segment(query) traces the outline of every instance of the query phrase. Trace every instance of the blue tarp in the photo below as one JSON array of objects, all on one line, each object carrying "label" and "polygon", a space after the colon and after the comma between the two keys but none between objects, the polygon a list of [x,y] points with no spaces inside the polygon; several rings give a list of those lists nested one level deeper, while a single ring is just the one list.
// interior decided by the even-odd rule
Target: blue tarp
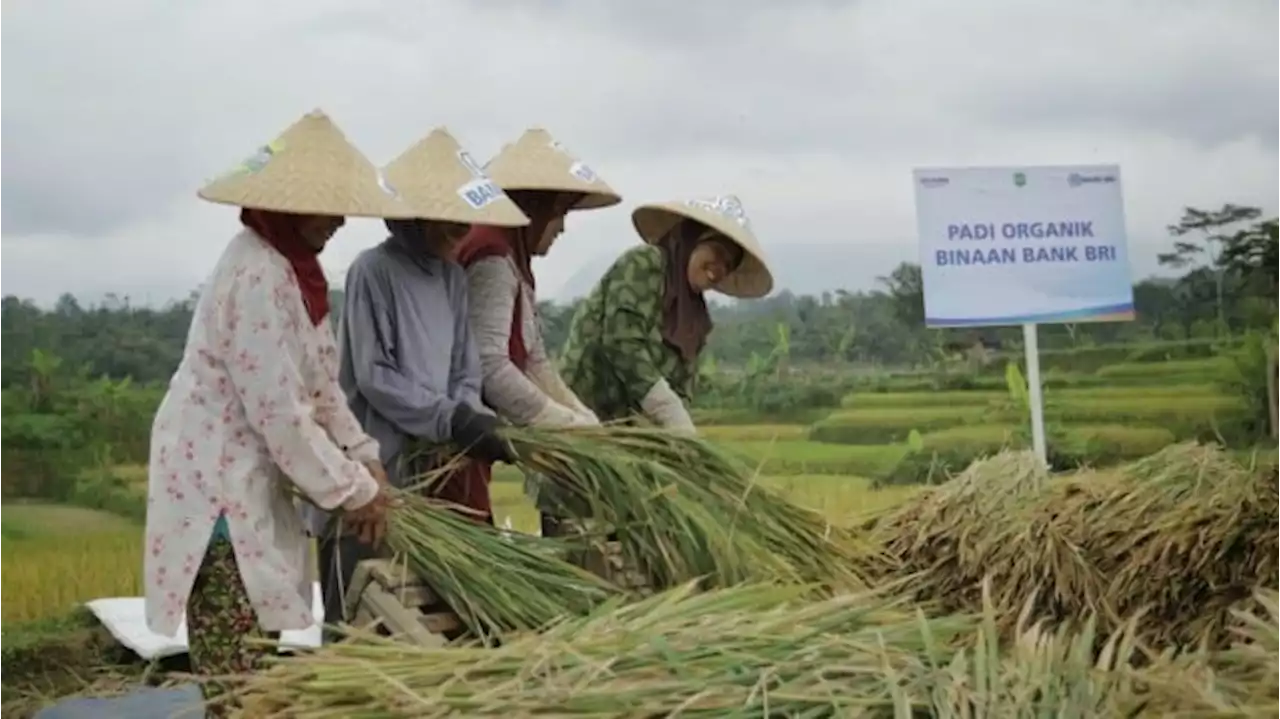
[{"label": "blue tarp", "polygon": [[188,684],[170,688],[140,688],[131,694],[110,698],[80,698],[68,699],[39,711],[34,719],[170,719],[177,716],[183,719],[204,719],[203,696],[198,685]]}]

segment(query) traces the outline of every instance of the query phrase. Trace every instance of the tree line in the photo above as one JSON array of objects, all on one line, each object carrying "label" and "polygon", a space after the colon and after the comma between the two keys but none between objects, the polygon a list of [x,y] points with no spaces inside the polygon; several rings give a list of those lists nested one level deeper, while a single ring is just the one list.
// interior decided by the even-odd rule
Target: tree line
[{"label": "tree line", "polygon": [[[785,290],[758,301],[712,304],[716,327],[709,344],[709,360],[721,366],[744,367],[785,347],[791,364],[921,367],[974,345],[1015,350],[1021,341],[1019,329],[931,330],[924,327],[920,266],[903,262],[870,290],[798,294]],[[1162,264],[1182,272],[1177,278],[1150,278],[1135,284],[1136,322],[1043,326],[1040,341],[1047,350],[1130,342],[1219,338],[1253,328],[1271,328],[1277,320],[1277,219],[1263,219],[1259,208],[1228,204],[1214,211],[1189,208],[1171,230],[1172,249],[1159,257]],[[180,360],[197,295],[158,308],[135,306],[125,297],[109,296],[97,305],[85,306],[68,292],[49,310],[16,296],[4,296],[0,313],[1,383],[6,387],[29,382],[37,351],[95,377],[129,378],[138,383],[166,382]],[[548,343],[554,350],[563,344],[576,304],[542,303],[539,309]],[[335,292],[333,307],[341,307],[341,292]]]}]

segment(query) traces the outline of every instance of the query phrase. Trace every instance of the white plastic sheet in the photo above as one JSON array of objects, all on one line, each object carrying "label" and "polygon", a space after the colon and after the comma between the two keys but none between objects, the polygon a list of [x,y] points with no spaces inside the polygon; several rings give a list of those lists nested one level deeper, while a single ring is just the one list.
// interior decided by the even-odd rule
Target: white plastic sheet
[{"label": "white plastic sheet", "polygon": [[[188,649],[185,619],[174,637],[167,637],[150,631],[146,624],[144,599],[140,597],[103,598],[90,601],[85,605],[96,617],[117,641],[143,658],[148,660],[186,654]],[[323,614],[323,603],[319,583],[313,583],[313,613],[318,622],[304,630],[285,631],[281,633],[281,650],[293,648],[315,648],[321,645]]]}]

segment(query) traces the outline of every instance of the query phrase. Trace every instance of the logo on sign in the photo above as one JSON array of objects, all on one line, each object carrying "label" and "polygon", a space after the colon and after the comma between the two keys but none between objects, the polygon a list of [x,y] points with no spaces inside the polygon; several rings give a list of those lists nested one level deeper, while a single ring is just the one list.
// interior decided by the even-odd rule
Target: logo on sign
[{"label": "logo on sign", "polygon": [[1086,184],[1104,184],[1113,183],[1117,180],[1114,175],[1105,174],[1101,175],[1084,175],[1080,173],[1073,172],[1068,175],[1067,181],[1069,186],[1074,188]]},{"label": "logo on sign", "polygon": [[1022,187],[1026,185],[1027,181],[1025,173],[1021,172],[1015,172],[1012,179],[1015,186]]},{"label": "logo on sign", "polygon": [[744,228],[748,228],[750,224],[740,200],[734,196],[723,196],[708,200],[692,200],[685,202],[688,206],[719,214],[735,222]]},{"label": "logo on sign", "polygon": [[924,177],[920,179],[920,183],[923,187],[930,188],[937,188],[947,186],[949,183],[949,178],[943,177]]}]

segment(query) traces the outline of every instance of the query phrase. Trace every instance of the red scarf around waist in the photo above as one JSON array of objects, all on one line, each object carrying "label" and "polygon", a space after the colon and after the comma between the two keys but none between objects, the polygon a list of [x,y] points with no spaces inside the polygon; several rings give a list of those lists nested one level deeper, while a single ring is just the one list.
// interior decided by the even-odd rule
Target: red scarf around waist
[{"label": "red scarf around waist", "polygon": [[492,473],[492,464],[472,460],[435,486],[431,494],[436,498],[462,506],[472,511],[460,514],[481,524],[494,525],[490,488]]},{"label": "red scarf around waist", "polygon": [[[479,225],[474,225],[458,246],[456,256],[459,263],[465,268],[481,260],[495,257],[512,258],[514,253],[511,243],[510,231],[503,228]],[[508,357],[513,364],[523,372],[527,368],[529,356],[523,337],[522,313],[523,281],[518,278],[518,283],[515,296],[508,345]]]}]

